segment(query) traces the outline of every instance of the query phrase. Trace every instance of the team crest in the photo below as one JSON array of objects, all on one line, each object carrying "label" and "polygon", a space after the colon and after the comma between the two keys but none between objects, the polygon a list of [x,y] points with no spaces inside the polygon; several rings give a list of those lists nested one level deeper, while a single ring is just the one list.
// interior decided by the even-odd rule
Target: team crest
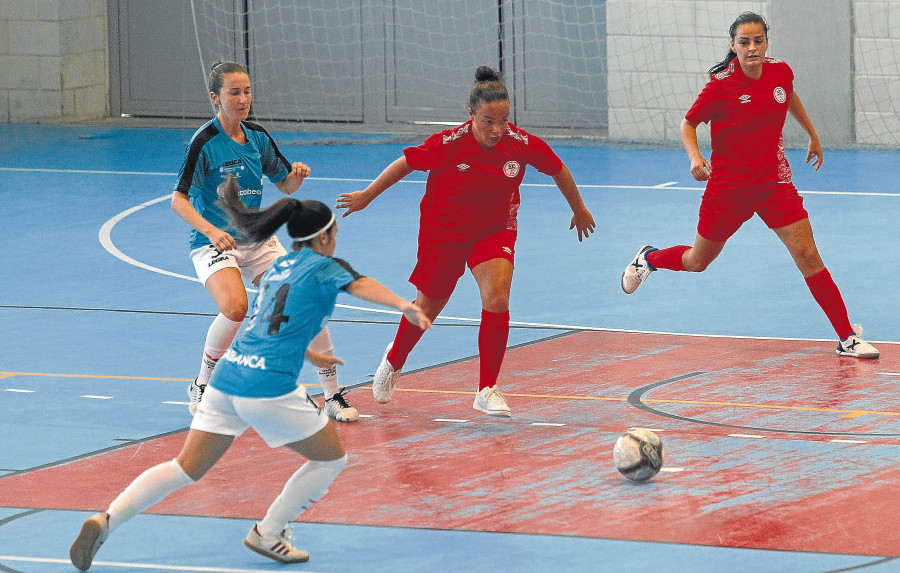
[{"label": "team crest", "polygon": [[773,92],[773,95],[777,103],[785,103],[787,99],[787,95],[785,90],[781,87],[776,87]]},{"label": "team crest", "polygon": [[515,161],[508,161],[503,167],[504,174],[508,177],[513,178],[519,173],[520,167],[519,163]]}]

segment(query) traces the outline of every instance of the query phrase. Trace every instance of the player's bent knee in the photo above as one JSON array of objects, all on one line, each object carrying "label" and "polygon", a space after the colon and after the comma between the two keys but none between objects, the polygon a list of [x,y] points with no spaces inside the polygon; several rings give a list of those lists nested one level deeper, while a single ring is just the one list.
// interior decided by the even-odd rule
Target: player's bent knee
[{"label": "player's bent knee", "polygon": [[246,300],[242,301],[238,300],[236,301],[229,301],[221,306],[220,311],[225,317],[234,322],[242,322],[246,316],[248,309],[248,305]]}]

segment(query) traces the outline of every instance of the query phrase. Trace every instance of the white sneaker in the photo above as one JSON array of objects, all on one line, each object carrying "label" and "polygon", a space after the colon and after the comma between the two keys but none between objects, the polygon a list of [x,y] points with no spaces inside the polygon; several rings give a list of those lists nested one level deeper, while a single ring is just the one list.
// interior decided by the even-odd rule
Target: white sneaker
[{"label": "white sneaker", "polygon": [[380,403],[388,403],[391,399],[394,393],[396,385],[402,369],[394,369],[387,359],[387,356],[392,347],[393,342],[391,342],[386,349],[382,360],[375,373],[372,385],[373,396],[375,400]]},{"label": "white sneaker", "polygon": [[511,411],[500,391],[494,386],[485,388],[476,393],[473,405],[474,409],[492,416],[507,417],[511,417]]},{"label": "white sneaker", "polygon": [[358,411],[347,403],[344,394],[348,389],[344,388],[329,398],[325,400],[325,411],[329,418],[339,422],[354,422],[358,421],[359,417]]},{"label": "white sneaker", "polygon": [[644,282],[655,269],[650,266],[646,259],[646,254],[657,249],[649,245],[644,245],[638,252],[627,268],[623,271],[621,279],[621,287],[626,294],[631,294],[636,291],[642,282]]},{"label": "white sneaker", "polygon": [[78,536],[70,548],[70,559],[73,565],[80,571],[87,571],[90,567],[97,551],[107,538],[108,534],[108,516],[104,513],[98,513],[85,521]]},{"label": "white sneaker", "polygon": [[854,333],[844,340],[839,342],[836,349],[838,355],[869,359],[879,358],[880,354],[878,350],[872,345],[862,339],[862,327],[858,325],[852,325]]},{"label": "white sneaker", "polygon": [[307,552],[298,550],[292,545],[293,535],[291,526],[285,528],[278,537],[267,538],[260,535],[256,525],[251,529],[244,541],[245,546],[258,553],[276,561],[283,563],[299,563],[309,561],[309,555]]},{"label": "white sneaker", "polygon": [[206,387],[206,384],[197,384],[197,377],[191,383],[187,391],[189,399],[189,411],[192,416],[196,413]]}]

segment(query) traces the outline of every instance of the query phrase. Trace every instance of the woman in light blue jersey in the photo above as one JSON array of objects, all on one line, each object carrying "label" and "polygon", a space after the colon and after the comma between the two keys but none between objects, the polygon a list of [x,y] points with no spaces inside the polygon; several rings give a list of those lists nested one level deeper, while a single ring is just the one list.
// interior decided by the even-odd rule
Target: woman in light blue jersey
[{"label": "woman in light blue jersey", "polygon": [[[257,284],[263,272],[286,251],[273,235],[255,247],[238,246],[235,233],[218,203],[217,189],[230,175],[236,179],[243,203],[253,208],[260,207],[264,175],[281,191],[289,195],[296,191],[310,172],[309,167],[300,162],[291,163],[282,155],[274,141],[264,128],[248,120],[252,99],[250,79],[246,69],[235,62],[215,62],[208,79],[210,97],[217,114],[198,130],[190,141],[172,198],[172,209],[192,227],[190,238],[191,257],[198,276],[216,302],[219,312],[208,330],[198,375],[188,388],[191,415],[195,413],[214,366],[234,339],[249,308],[244,280]],[[350,422],[358,420],[358,412],[348,404],[338,386],[335,368],[319,368],[319,379],[323,386],[327,414],[335,420]],[[333,353],[329,332],[324,327],[312,344],[313,350],[325,354]]]},{"label": "woman in light blue jersey", "polygon": [[233,177],[222,188],[226,214],[238,232],[239,243],[259,244],[284,224],[293,240],[293,251],[276,260],[262,278],[250,321],[216,367],[178,457],[146,470],[115,499],[106,511],[92,516],[84,524],[70,551],[71,562],[81,571],[87,571],[99,547],[116,527],[179,489],[201,478],[224,454],[235,438],[252,426],[270,447],[286,446],[308,459],[288,481],[262,520],[256,523],[243,542],[249,549],[282,563],[305,562],[310,555],[293,547],[289,523],[327,493],[327,489],[348,461],[332,422],[296,381],[304,359],[319,367],[332,367],[343,363],[335,357],[310,350],[308,346],[332,314],[338,293],[344,291],[364,300],[400,310],[408,321],[425,330],[432,324],[420,308],[397,295],[373,279],[359,275],[345,262],[334,257],[337,227],[333,213],[324,203],[285,198],[260,211],[248,209],[240,199],[240,190]]}]

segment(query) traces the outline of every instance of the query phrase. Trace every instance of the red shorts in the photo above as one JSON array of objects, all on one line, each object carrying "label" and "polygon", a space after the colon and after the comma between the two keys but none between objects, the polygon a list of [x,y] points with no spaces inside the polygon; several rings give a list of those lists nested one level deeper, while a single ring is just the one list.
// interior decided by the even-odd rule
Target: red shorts
[{"label": "red shorts", "polygon": [[474,241],[451,243],[420,243],[418,250],[417,263],[409,279],[422,293],[431,298],[438,299],[449,298],[466,267],[470,269],[489,260],[499,258],[508,260],[514,265],[515,244],[517,236],[515,231],[504,229]]},{"label": "red shorts", "polygon": [[739,195],[722,195],[718,193],[704,193],[700,207],[697,231],[703,237],[711,241],[727,241],[740,227],[756,213],[770,229],[777,229],[807,218],[808,214],[803,205],[803,200],[796,188],[791,182],[779,182],[761,186]]}]

